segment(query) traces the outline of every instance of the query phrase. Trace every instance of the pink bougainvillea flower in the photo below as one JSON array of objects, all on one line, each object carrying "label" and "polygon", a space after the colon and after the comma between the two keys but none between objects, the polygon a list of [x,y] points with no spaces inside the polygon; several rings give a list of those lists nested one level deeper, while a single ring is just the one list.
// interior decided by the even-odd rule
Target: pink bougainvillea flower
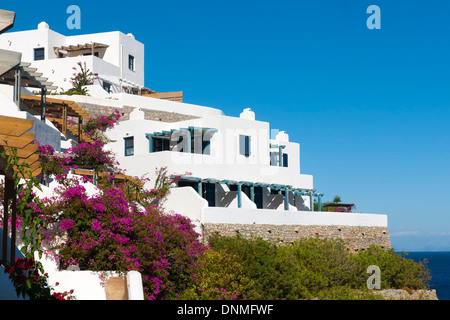
[{"label": "pink bougainvillea flower", "polygon": [[60,222],[60,226],[61,230],[67,230],[73,228],[74,224],[74,221],[70,219],[66,219],[68,220],[63,220]]}]

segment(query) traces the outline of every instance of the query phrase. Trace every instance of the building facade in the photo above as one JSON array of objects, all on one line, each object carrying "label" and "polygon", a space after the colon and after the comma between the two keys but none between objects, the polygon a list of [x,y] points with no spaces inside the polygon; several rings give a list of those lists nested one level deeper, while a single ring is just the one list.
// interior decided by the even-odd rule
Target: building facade
[{"label": "building facade", "polygon": [[121,92],[121,86],[134,87],[144,87],[144,45],[135,39],[132,34],[125,34],[118,31],[74,36],[65,36],[50,29],[48,23],[42,22],[34,30],[10,32],[0,35],[0,48],[15,51],[22,53],[22,60],[31,63],[31,67],[35,67],[56,86],[63,91],[71,88],[71,79],[79,62],[86,63],[86,67],[94,73],[100,74],[96,83],[108,91]]},{"label": "building facade", "polygon": [[[250,108],[244,108],[239,117],[227,116],[224,111],[216,108],[185,103],[178,99],[165,99],[154,95],[144,85],[144,46],[130,34],[126,35],[120,32],[110,32],[66,37],[50,29],[46,22],[41,22],[36,30],[6,33],[0,36],[0,47],[21,52],[23,61],[27,61],[57,87],[66,90],[70,88],[70,79],[78,62],[85,63],[91,71],[98,74],[98,79],[87,88],[90,96],[54,96],[55,98],[71,100],[92,115],[110,113],[116,109],[122,114],[121,122],[106,133],[112,141],[105,147],[114,153],[121,167],[129,175],[141,177],[145,175],[155,182],[158,169],[164,167],[170,175],[182,175],[181,179],[171,192],[164,205],[167,210],[183,214],[192,219],[198,232],[206,238],[212,231],[229,233],[230,227],[237,233],[253,233],[267,238],[267,234],[260,234],[260,230],[270,230],[270,239],[283,239],[287,241],[311,234],[300,230],[323,230],[312,233],[344,238],[361,236],[361,249],[371,242],[389,246],[387,216],[382,214],[342,213],[327,213],[320,210],[322,194],[314,185],[312,175],[301,172],[300,143],[290,141],[288,133],[271,128],[269,122],[259,119]],[[353,230],[347,232],[323,231],[325,227],[335,226],[337,230]],[[273,230],[283,230],[284,225],[289,234]],[[318,203],[318,211],[314,211],[314,202]],[[367,234],[377,234],[368,239]],[[372,231],[362,231],[366,227]],[[294,226],[303,226],[297,230]]]}]

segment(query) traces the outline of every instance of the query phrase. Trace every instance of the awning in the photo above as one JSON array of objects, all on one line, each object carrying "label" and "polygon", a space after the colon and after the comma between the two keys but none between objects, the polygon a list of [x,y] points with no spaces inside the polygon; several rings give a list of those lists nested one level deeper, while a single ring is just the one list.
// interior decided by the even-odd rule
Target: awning
[{"label": "awning", "polygon": [[16,52],[7,50],[0,49],[0,76],[2,76],[6,73],[20,64],[22,55],[20,52]]},{"label": "awning", "polygon": [[4,10],[0,9],[0,34],[5,32],[10,29],[14,26],[15,16],[15,12]]},{"label": "awning", "polygon": [[[53,83],[48,81],[48,78],[42,77],[42,73],[37,72],[37,68],[30,67],[31,63],[25,62],[21,62],[18,67],[21,69],[21,87],[25,87],[41,89],[45,89],[48,91],[55,90],[59,87],[53,85]],[[5,84],[13,86],[15,85],[16,68],[13,68],[0,76],[0,84]]]}]

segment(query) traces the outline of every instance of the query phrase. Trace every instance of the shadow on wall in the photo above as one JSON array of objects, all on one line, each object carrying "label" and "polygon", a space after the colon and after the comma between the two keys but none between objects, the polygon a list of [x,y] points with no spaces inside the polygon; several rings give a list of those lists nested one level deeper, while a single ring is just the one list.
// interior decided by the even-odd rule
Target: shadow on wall
[{"label": "shadow on wall", "polygon": [[266,196],[266,208],[275,210],[279,208],[281,205],[284,206],[284,196],[282,195],[276,195],[270,194]]}]

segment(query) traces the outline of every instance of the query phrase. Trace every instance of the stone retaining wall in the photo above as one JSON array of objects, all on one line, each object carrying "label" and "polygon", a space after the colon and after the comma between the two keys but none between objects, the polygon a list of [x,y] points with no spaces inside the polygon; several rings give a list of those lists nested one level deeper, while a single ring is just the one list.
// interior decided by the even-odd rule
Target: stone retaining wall
[{"label": "stone retaining wall", "polygon": [[399,289],[384,289],[386,290],[372,291],[376,294],[382,295],[384,299],[389,300],[439,300],[435,290],[421,290]]},{"label": "stone retaining wall", "polygon": [[214,223],[206,223],[202,225],[203,238],[206,242],[210,235],[216,232],[224,236],[233,236],[240,234],[245,237],[255,236],[260,237],[264,240],[272,242],[288,244],[296,241],[303,237],[307,237],[316,236],[327,239],[343,239],[347,244],[349,250],[356,251],[367,249],[372,244],[379,245],[385,248],[391,248],[390,238],[387,227],[350,226],[328,225],[280,225],[258,224],[236,224]]}]

